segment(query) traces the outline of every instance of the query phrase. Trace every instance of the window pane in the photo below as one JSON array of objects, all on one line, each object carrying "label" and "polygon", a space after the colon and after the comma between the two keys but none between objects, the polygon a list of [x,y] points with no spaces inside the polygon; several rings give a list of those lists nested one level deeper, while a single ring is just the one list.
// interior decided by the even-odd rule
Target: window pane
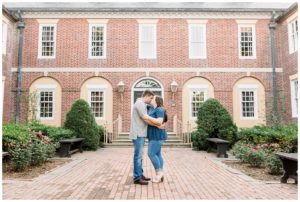
[{"label": "window pane", "polygon": [[242,91],[241,94],[241,100],[242,116],[245,117],[254,117],[255,106],[254,99],[254,91]]},{"label": "window pane", "polygon": [[197,117],[198,111],[201,105],[205,100],[204,95],[204,91],[199,90],[197,91],[193,91],[192,94],[191,105],[192,117]]},{"label": "window pane", "polygon": [[42,29],[42,34],[41,32],[42,38],[41,44],[42,52],[41,56],[54,56],[54,47],[55,43],[54,38],[54,26],[43,26]]},{"label": "window pane", "polygon": [[104,36],[104,27],[102,26],[92,26],[91,41],[91,56],[100,56],[100,57],[104,55]]},{"label": "window pane", "polygon": [[90,99],[92,113],[93,113],[95,117],[103,117],[104,105],[104,99],[103,95],[104,95],[103,91],[92,91],[91,94],[91,101]]},{"label": "window pane", "polygon": [[41,91],[40,94],[40,117],[43,118],[52,117],[53,113],[53,92],[51,91]]},{"label": "window pane", "polygon": [[248,57],[249,56],[253,56],[253,32],[252,27],[240,27],[240,55]]}]

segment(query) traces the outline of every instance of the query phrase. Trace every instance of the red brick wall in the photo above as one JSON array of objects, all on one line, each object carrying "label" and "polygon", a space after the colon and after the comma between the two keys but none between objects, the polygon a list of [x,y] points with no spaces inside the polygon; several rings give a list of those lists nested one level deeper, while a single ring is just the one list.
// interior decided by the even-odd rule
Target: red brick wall
[{"label": "red brick wall", "polygon": [[[109,81],[113,87],[113,119],[115,120],[120,112],[123,119],[123,131],[129,131],[131,112],[131,89],[136,80],[146,75],[143,73],[126,73],[126,77],[121,73],[104,73],[100,75]],[[151,73],[150,76],[160,81],[164,88],[164,94],[165,106],[168,112],[169,118],[169,131],[173,131],[173,116],[177,114],[179,119],[182,119],[182,107],[182,87],[186,81],[195,76],[193,73]],[[64,123],[66,115],[74,101],[80,98],[80,89],[81,85],[85,80],[94,76],[92,73],[49,73],[48,76],[56,79],[62,87],[62,123]],[[214,85],[215,93],[215,98],[219,100],[228,110],[231,114],[233,113],[232,98],[232,90],[235,82],[241,78],[246,76],[245,73],[222,73],[224,74],[216,73],[203,73],[201,76],[209,80]],[[252,75],[254,77],[261,81],[265,87],[267,100],[270,98],[271,92],[271,75],[268,73],[257,73]],[[38,78],[42,77],[43,73],[23,73],[23,81],[22,85],[24,90],[24,95],[28,94],[28,90],[32,82]],[[176,103],[176,107],[172,107],[172,93],[170,89],[170,84],[174,76],[179,87],[177,92],[174,97],[174,102]],[[121,102],[121,97],[116,88],[117,84],[122,79],[124,82],[126,87],[123,96],[123,102]],[[21,117],[23,122],[26,122],[27,116],[25,103],[23,105]],[[270,114],[270,106],[266,113]],[[266,102],[268,106],[268,101]]]},{"label": "red brick wall", "polygon": [[215,19],[208,20],[207,27],[207,59],[202,60],[188,59],[188,22],[184,19],[159,19],[157,26],[157,59],[146,60],[138,58],[138,22],[134,19],[109,19],[107,26],[107,59],[88,59],[88,33],[89,25],[86,19],[59,19],[57,26],[57,34],[56,55],[56,59],[38,59],[38,33],[39,25],[36,19],[25,19],[26,27],[24,35],[24,67],[270,67],[271,63],[270,58],[269,35],[268,24],[269,20],[258,20],[256,24],[256,29],[257,59],[253,60],[240,60],[238,57],[238,33],[237,24],[234,19],[221,20]]},{"label": "red brick wall", "polygon": [[297,122],[297,118],[292,118],[291,99],[291,89],[289,76],[293,75],[298,73],[298,51],[291,54],[289,54],[288,28],[288,25],[286,19],[292,15],[297,11],[297,8],[296,8],[292,10],[292,11],[279,21],[278,26],[276,31],[277,45],[277,61],[278,66],[283,68],[283,77],[280,78],[281,80],[282,85],[281,100],[279,107],[283,110],[282,116],[284,116],[283,121],[287,122],[294,121],[292,122]]},{"label": "red brick wall", "polygon": [[4,89],[4,99],[2,105],[3,103],[3,122],[8,122],[15,119],[12,118],[14,117],[11,110],[14,106],[14,101],[12,98],[12,94],[11,90],[15,87],[16,83],[12,82],[11,69],[12,66],[16,66],[17,62],[17,40],[18,42],[17,33],[17,29],[13,19],[12,19],[4,12],[3,11],[3,16],[10,20],[8,24],[7,22],[7,35],[6,50],[6,54],[2,54],[2,74],[5,78]]},{"label": "red brick wall", "polygon": [[[88,23],[86,19],[59,19],[57,26],[56,59],[38,59],[38,24],[36,19],[25,19],[26,25],[24,36],[23,63],[24,67],[107,67],[115,68],[122,67],[181,67],[185,68],[194,67],[237,67],[244,67],[251,68],[266,67],[271,68],[270,39],[268,26],[269,20],[257,20],[256,27],[257,60],[239,60],[238,55],[238,28],[235,20],[219,20],[213,19],[207,21],[207,59],[201,60],[189,60],[188,55],[188,25],[185,19],[159,19],[157,26],[157,59],[151,60],[143,60],[138,58],[138,22],[134,19],[110,19],[107,25],[107,59],[88,59]],[[145,73],[100,73],[100,76],[108,80],[113,85],[113,120],[120,112],[123,118],[123,131],[128,131],[130,122],[131,89],[134,83],[140,78],[146,76]],[[182,104],[182,87],[187,80],[195,76],[195,73],[150,73],[150,75],[160,81],[164,87],[165,103],[170,119],[168,131],[172,130],[172,118],[176,113],[181,120]],[[73,102],[80,97],[80,86],[87,79],[94,76],[94,73],[51,73],[47,75],[54,78],[62,85],[62,124]],[[203,77],[211,81],[215,90],[215,96],[232,114],[233,110],[232,101],[232,90],[235,82],[246,75],[246,73],[200,73]],[[271,113],[272,80],[271,73],[252,73],[251,75],[260,80],[265,87],[267,116]],[[26,94],[32,81],[44,75],[42,73],[24,73],[22,86]],[[172,94],[169,87],[174,78],[178,84],[178,90],[175,96],[176,107],[171,107],[172,102]],[[117,84],[121,79],[125,83],[124,102],[120,102],[121,98],[116,89]],[[282,74],[278,72],[278,85],[281,90]],[[24,105],[22,116],[24,122],[27,117],[26,108]],[[278,54],[278,64],[281,68],[280,54]],[[279,25],[278,34],[282,30]],[[284,40],[279,36],[276,40]],[[17,64],[15,59],[13,66]],[[12,78],[16,78],[15,72]],[[281,47],[281,43],[276,44]]]}]

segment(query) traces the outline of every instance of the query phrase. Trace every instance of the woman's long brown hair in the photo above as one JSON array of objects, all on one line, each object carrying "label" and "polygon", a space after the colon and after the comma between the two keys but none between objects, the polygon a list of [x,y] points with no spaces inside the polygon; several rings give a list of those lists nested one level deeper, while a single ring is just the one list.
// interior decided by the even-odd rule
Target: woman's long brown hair
[{"label": "woman's long brown hair", "polygon": [[164,117],[163,122],[167,122],[168,120],[167,112],[165,108],[164,108],[163,101],[162,97],[157,95],[155,95],[155,101],[157,105],[157,107],[159,107],[163,108],[165,112],[164,115]]}]

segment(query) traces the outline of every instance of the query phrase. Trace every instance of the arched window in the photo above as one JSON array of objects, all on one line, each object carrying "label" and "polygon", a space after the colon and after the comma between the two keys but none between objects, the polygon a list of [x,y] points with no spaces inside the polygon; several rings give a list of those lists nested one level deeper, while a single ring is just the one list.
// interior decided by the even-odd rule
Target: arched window
[{"label": "arched window", "polygon": [[133,105],[136,100],[136,99],[141,97],[144,90],[148,89],[152,91],[155,95],[158,95],[163,96],[163,89],[161,84],[157,81],[151,78],[145,78],[138,80],[134,86],[133,87]]}]

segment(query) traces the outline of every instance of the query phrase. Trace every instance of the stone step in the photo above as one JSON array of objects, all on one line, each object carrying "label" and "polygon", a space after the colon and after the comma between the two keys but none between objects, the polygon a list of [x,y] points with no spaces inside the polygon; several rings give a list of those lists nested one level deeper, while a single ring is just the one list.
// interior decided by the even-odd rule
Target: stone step
[{"label": "stone step", "polygon": [[[120,136],[115,139],[117,140],[127,140],[130,138],[127,136]],[[168,136],[168,141],[169,139],[172,140],[180,140],[179,137],[175,136]],[[147,138],[146,139],[147,141]]]},{"label": "stone step", "polygon": [[[112,143],[132,143],[132,141],[128,139],[115,139],[117,140],[113,140]],[[183,143],[183,140],[175,139],[170,139],[166,140],[166,143]],[[148,143],[148,140],[146,139],[145,143]]]},{"label": "stone step", "polygon": [[[125,135],[129,136],[129,132],[122,132],[118,134],[120,135],[118,136],[127,136]],[[174,132],[167,132],[169,136],[170,135],[176,135],[176,133]]]},{"label": "stone step", "polygon": [[[172,143],[166,143],[162,146],[166,148],[170,147],[183,148],[191,148],[191,144],[189,143],[179,143],[181,144],[175,143],[176,144]],[[106,144],[103,146],[107,148],[112,147],[133,147],[132,142],[131,144],[125,143],[115,143],[113,144]],[[148,146],[147,142],[145,145],[146,146]]]},{"label": "stone step", "polygon": [[[117,136],[120,137],[127,137],[128,138],[129,137],[129,133],[121,133]],[[168,133],[168,137],[177,137],[175,133]]]}]

